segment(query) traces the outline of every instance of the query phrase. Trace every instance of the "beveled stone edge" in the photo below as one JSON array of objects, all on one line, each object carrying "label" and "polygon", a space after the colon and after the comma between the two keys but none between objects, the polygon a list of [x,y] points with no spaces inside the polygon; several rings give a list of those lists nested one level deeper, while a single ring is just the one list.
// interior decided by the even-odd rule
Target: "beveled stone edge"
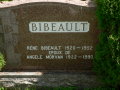
[{"label": "beveled stone edge", "polygon": [[33,75],[38,76],[44,74],[41,72],[0,72],[0,76],[35,76]]},{"label": "beveled stone edge", "polygon": [[20,78],[32,78],[37,77],[35,78],[47,75],[54,75],[52,76],[57,75],[65,75],[72,76],[70,75],[75,76],[73,75],[77,76],[75,75],[79,76],[84,75],[91,76],[95,76],[96,78],[96,74],[95,73],[87,72],[41,72],[43,71],[39,72],[41,71],[33,72],[27,72],[29,71],[25,72],[19,72],[21,71],[17,72],[0,72],[0,78],[15,78],[13,77]]},{"label": "beveled stone edge", "polygon": [[44,2],[52,2],[55,3],[53,2],[58,3],[71,4],[79,6],[91,7],[95,7],[96,5],[94,4],[96,3],[90,0],[83,1],[81,0],[21,0],[19,1],[5,1],[1,3],[0,4],[0,8],[4,8],[16,6],[23,4],[33,3]]}]

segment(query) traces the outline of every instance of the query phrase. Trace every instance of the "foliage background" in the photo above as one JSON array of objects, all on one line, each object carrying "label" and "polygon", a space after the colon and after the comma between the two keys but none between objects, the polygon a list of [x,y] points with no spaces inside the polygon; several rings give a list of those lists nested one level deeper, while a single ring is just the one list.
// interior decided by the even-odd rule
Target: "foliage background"
[{"label": "foliage background", "polygon": [[5,66],[5,62],[4,57],[2,53],[0,53],[0,71],[2,67],[3,68]]},{"label": "foliage background", "polygon": [[97,14],[100,30],[101,28],[101,33],[99,37],[99,44],[97,46],[95,55],[94,64],[94,69],[97,74],[99,77],[101,81],[103,81],[104,84],[110,87],[120,87],[120,0],[96,0],[97,4]]}]

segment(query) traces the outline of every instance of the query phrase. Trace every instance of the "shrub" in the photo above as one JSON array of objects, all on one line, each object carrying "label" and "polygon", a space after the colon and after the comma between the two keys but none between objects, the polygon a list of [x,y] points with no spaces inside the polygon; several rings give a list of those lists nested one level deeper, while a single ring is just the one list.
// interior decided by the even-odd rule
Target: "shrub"
[{"label": "shrub", "polygon": [[105,85],[112,87],[116,87],[120,86],[120,0],[96,0],[97,4],[97,15],[99,24],[101,31],[101,33],[99,37],[99,43],[96,48],[96,50],[94,62],[94,69],[98,76],[99,76],[100,80],[102,80]]},{"label": "shrub", "polygon": [[4,57],[2,53],[0,53],[0,71],[2,67],[3,68],[5,66],[5,62]]}]

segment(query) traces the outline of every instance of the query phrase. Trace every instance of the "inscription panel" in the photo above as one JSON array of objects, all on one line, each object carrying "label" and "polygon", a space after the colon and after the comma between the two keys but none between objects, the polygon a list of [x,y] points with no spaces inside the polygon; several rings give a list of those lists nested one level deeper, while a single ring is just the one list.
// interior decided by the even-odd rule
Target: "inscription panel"
[{"label": "inscription panel", "polygon": [[[27,4],[18,6],[11,9],[14,13],[16,16],[17,23],[16,25],[18,26],[17,30],[18,33],[15,35],[17,38],[14,45],[14,52],[20,54],[20,65],[16,67],[12,67],[12,68],[12,69],[25,70],[68,70],[66,71],[77,70],[82,71],[91,70],[92,66],[92,61],[94,57],[95,49],[98,40],[97,38],[99,33],[97,29],[97,24],[95,12],[95,7],[85,7],[67,4],[57,3],[33,3],[31,4]],[[10,69],[11,67],[6,67],[8,68],[6,69]]]}]

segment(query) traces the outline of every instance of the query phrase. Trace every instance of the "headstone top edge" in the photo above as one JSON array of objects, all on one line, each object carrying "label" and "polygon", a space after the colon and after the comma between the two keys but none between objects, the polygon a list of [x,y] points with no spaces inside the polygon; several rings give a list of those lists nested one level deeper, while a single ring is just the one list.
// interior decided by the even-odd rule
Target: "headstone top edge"
[{"label": "headstone top edge", "polygon": [[8,8],[21,5],[25,4],[38,3],[58,3],[69,4],[78,6],[91,7],[95,7],[96,6],[94,2],[90,0],[83,1],[81,0],[14,0],[12,1],[5,1],[1,3],[0,4],[0,8]]}]

